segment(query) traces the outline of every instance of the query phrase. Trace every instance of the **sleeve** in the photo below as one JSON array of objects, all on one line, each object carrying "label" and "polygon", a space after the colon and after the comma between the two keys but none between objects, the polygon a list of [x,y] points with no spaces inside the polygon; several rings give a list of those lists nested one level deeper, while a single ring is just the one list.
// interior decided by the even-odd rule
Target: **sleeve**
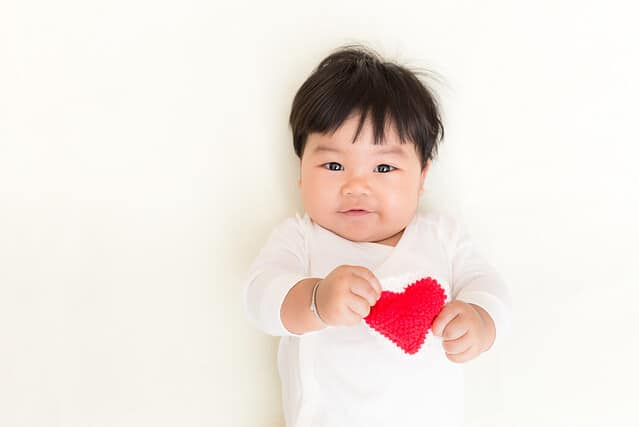
[{"label": "sleeve", "polygon": [[471,242],[469,235],[465,228],[456,222],[449,219],[448,236],[452,245],[452,298],[480,306],[489,314],[495,323],[496,335],[495,340],[491,349],[497,347],[511,332],[511,299],[509,291],[503,279],[495,269],[480,255]]},{"label": "sleeve", "polygon": [[298,217],[289,218],[277,226],[271,233],[266,243],[250,266],[244,281],[244,306],[247,316],[259,329],[268,334],[276,336],[299,336],[288,331],[282,323],[280,313],[282,304],[289,290],[298,282],[307,277],[307,256],[302,219]]}]

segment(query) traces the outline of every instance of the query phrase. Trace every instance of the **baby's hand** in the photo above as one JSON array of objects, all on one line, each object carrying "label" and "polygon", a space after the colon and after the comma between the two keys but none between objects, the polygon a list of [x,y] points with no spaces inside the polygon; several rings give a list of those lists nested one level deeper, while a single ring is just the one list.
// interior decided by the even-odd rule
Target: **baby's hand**
[{"label": "baby's hand", "polygon": [[449,360],[458,363],[466,362],[473,359],[491,347],[495,337],[495,328],[493,320],[484,309],[476,305],[456,300],[445,305],[440,313],[434,321],[432,327],[433,334],[443,338],[443,347]]},{"label": "baby's hand", "polygon": [[326,324],[333,326],[350,326],[355,325],[368,315],[372,306],[377,302],[381,295],[382,289],[380,282],[370,270],[364,267],[358,266],[343,265],[337,267],[324,278],[319,285],[316,296],[316,304],[319,315]]}]

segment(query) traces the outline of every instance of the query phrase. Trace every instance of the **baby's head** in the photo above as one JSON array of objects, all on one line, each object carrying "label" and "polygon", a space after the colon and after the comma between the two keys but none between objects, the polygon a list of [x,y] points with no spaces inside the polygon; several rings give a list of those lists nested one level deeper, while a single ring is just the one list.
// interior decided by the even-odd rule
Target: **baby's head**
[{"label": "baby's head", "polygon": [[431,161],[443,136],[443,129],[436,101],[431,93],[413,72],[399,65],[382,60],[377,54],[360,46],[348,46],[338,50],[324,59],[300,88],[295,96],[290,117],[295,152],[300,159],[300,178],[298,183],[305,211],[315,223],[349,240],[395,245],[416,212],[424,181]]}]

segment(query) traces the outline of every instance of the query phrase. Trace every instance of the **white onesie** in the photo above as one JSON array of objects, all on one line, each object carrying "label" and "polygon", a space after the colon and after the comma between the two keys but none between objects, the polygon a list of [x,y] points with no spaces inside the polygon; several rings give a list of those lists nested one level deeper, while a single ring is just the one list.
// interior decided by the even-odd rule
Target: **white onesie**
[{"label": "white onesie", "polygon": [[448,301],[456,299],[482,306],[494,320],[498,339],[510,328],[510,305],[508,291],[499,275],[473,248],[466,233],[452,218],[446,215],[417,211],[395,247],[369,242],[354,242],[343,238],[311,221],[307,214],[288,218],[277,226],[249,269],[244,290],[246,312],[259,328],[268,334],[281,336],[278,355],[284,411],[287,427],[461,426],[463,422],[463,406],[464,386],[461,365],[450,362],[446,357],[440,339],[429,332],[421,349],[415,355],[408,355],[364,322],[354,327],[333,327],[301,335],[292,334],[282,325],[279,310],[287,293],[298,281],[310,277],[324,277],[339,265],[359,265],[369,268],[380,281],[384,290],[400,291],[409,284],[423,277],[433,277],[444,289]]}]

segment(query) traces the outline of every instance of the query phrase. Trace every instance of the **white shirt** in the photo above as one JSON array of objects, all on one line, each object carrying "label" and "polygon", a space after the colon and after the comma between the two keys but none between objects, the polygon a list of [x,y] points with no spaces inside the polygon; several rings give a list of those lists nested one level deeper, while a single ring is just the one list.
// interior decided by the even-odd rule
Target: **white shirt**
[{"label": "white shirt", "polygon": [[384,290],[400,291],[409,284],[423,277],[432,277],[443,287],[448,301],[455,299],[479,305],[494,319],[498,339],[509,329],[510,305],[508,291],[499,275],[474,249],[465,231],[450,216],[418,211],[395,247],[369,242],[354,242],[343,238],[313,222],[307,215],[288,218],[277,226],[249,269],[244,290],[246,313],[262,331],[272,335],[281,336],[278,354],[278,365],[282,386],[284,413],[287,427],[428,426],[461,426],[463,422],[463,379],[461,365],[450,362],[446,357],[440,339],[429,332],[421,349],[415,355],[408,355],[364,322],[352,327],[333,327],[301,335],[292,334],[281,324],[280,309],[286,294],[300,280],[310,277],[324,277],[339,265],[359,265],[369,268],[379,280]]}]

